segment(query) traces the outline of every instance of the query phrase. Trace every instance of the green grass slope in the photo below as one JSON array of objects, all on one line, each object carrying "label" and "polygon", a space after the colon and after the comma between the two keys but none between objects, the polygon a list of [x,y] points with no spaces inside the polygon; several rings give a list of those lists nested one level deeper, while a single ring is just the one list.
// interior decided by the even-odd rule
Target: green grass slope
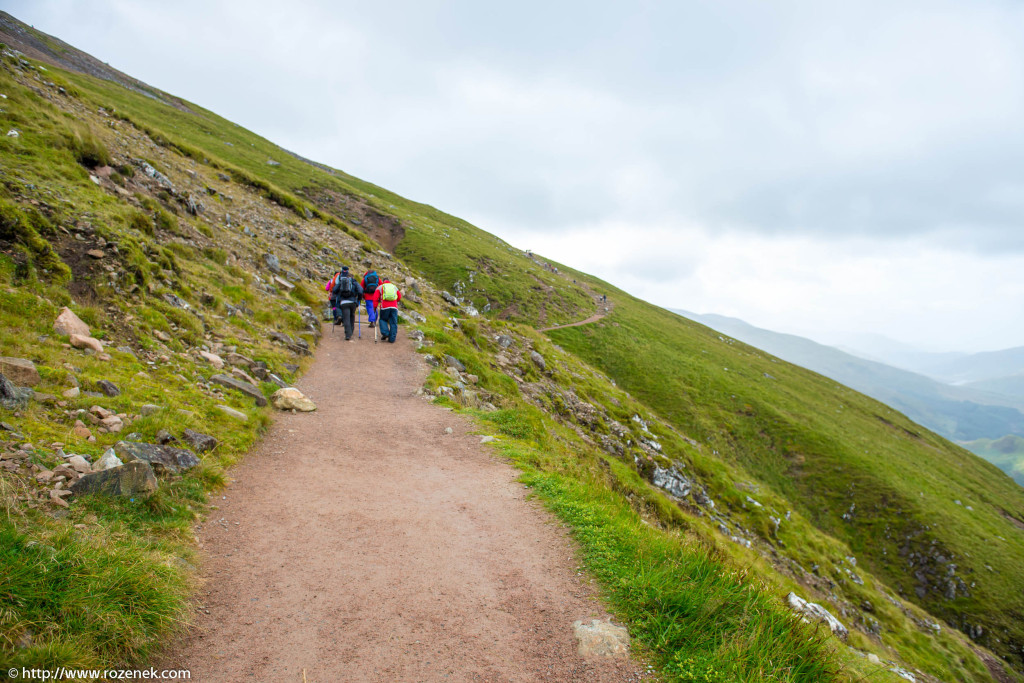
[{"label": "green grass slope", "polygon": [[[473,414],[539,498],[572,529],[586,565],[661,676],[677,681],[899,681],[891,667],[913,668],[921,680],[992,680],[993,660],[956,630],[935,623],[932,613],[965,628],[994,651],[1013,659],[1019,646],[1021,534],[1008,518],[1024,519],[1020,492],[996,471],[874,401],[636,300],[581,274],[524,254],[469,224],[346,175],[302,160],[194,104],[157,100],[109,82],[5,56],[0,61],[1,123],[20,135],[0,139],[0,352],[36,361],[43,399],[4,419],[16,432],[0,432],[2,501],[0,561],[0,655],[19,664],[111,665],[142,661],[158,640],[186,618],[193,552],[189,526],[204,513],[206,495],[224,482],[224,469],[257,439],[269,415],[242,396],[215,387],[199,351],[245,354],[288,379],[302,368],[300,337],[315,345],[305,307],[317,303],[316,286],[338,262],[364,262],[423,282],[410,307],[427,315],[423,350],[437,366],[425,386],[436,401]],[[33,475],[57,463],[57,443],[95,457],[119,436],[101,433],[95,442],[75,441],[72,417],[95,402],[123,412],[144,439],[187,426],[214,434],[222,443],[191,473],[162,482],[159,494],[125,502],[83,497],[65,508],[49,500]],[[49,325],[63,304],[71,305],[109,343],[110,361],[67,348]],[[821,602],[851,629],[843,643],[818,624],[803,623],[784,603],[789,591]],[[600,292],[613,298],[616,312],[599,324],[550,332],[558,347],[532,327],[586,318]],[[89,390],[109,378],[124,389],[119,397],[58,398],[73,383]],[[274,282],[267,256],[276,255],[293,290]],[[250,418],[241,425],[224,416],[219,403],[244,410]],[[138,414],[147,401],[185,410]],[[446,353],[464,362],[465,373],[442,365]],[[665,474],[689,488],[666,493]],[[86,255],[96,247],[106,251],[100,262]]]},{"label": "green grass slope", "polygon": [[552,340],[596,365],[685,434],[750,472],[830,535],[848,544],[864,564],[901,594],[1021,666],[1024,637],[1024,491],[992,465],[925,430],[892,409],[821,376],[786,363],[669,312],[619,293],[614,314],[603,323],[549,332]]}]

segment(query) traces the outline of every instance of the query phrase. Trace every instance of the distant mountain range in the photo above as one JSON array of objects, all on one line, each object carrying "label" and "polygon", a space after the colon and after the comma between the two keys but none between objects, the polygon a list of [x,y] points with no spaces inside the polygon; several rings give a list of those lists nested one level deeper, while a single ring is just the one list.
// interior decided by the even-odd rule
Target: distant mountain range
[{"label": "distant mountain range", "polygon": [[[712,314],[697,314],[674,308],[676,313],[785,360],[817,372],[892,406],[920,424],[947,438],[961,443],[983,457],[992,456],[989,442],[1010,435],[1024,438],[1024,374],[1008,376],[1005,369],[1014,370],[1017,362],[1024,364],[1024,349],[978,354],[917,354],[917,361],[928,355],[932,356],[931,372],[950,381],[978,380],[968,384],[957,386],[920,374],[868,359],[794,335],[779,333],[756,327],[739,319]],[[1024,485],[1024,451],[1018,455],[1002,453],[997,463],[992,457],[987,458]],[[913,357],[908,346],[904,356]],[[956,357],[935,358],[944,355]]]}]

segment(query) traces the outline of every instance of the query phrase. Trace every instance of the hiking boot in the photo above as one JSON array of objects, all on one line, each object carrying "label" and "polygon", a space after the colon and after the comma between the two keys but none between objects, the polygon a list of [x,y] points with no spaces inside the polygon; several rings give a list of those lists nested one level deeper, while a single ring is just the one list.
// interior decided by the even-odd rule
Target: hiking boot
[{"label": "hiking boot", "polygon": [[374,322],[370,322],[369,324],[369,328],[373,329],[375,327],[375,323]]}]

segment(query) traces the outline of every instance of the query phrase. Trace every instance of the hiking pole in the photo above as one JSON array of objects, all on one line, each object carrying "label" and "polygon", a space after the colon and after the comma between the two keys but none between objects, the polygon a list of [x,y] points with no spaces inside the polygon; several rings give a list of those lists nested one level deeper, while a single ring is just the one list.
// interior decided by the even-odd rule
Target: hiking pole
[{"label": "hiking pole", "polygon": [[356,308],[357,316],[357,320],[358,338],[361,339],[361,313],[357,302]]}]

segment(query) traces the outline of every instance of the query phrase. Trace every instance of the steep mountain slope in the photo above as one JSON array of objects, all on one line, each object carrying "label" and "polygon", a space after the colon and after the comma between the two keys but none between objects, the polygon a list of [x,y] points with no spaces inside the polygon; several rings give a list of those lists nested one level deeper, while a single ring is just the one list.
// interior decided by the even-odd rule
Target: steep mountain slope
[{"label": "steep mountain slope", "polygon": [[1009,656],[1019,659],[1024,631],[1024,605],[1017,584],[1020,574],[1015,568],[1024,560],[1021,527],[1024,492],[997,468],[915,425],[897,412],[818,375],[794,367],[663,310],[615,292],[617,304],[609,322],[589,328],[572,328],[548,333],[557,343],[595,364],[684,433],[743,467],[828,533],[850,544],[864,564],[901,594]]},{"label": "steep mountain slope", "polygon": [[[1024,417],[1018,397],[1012,396],[1012,381],[999,380],[956,387],[940,383],[927,377],[856,357],[798,336],[777,333],[752,326],[738,319],[709,314],[701,315],[676,310],[680,314],[788,361],[822,374],[870,396],[903,412],[917,423],[947,438],[958,442],[987,441],[1005,436],[1016,436],[1024,426]],[[999,467],[1016,479],[1021,476],[1013,471],[1014,462],[1004,457],[993,459],[989,450],[977,450],[968,442],[966,447]],[[1011,390],[1000,392],[1000,388]]]},{"label": "steep mountain slope", "polygon": [[822,374],[881,401],[903,412],[913,420],[949,439],[963,441],[985,437],[994,438],[1008,434],[1024,435],[1024,403],[1010,396],[947,385],[924,376],[860,358],[798,336],[777,333],[752,326],[738,319],[709,314],[701,315],[676,310],[682,315],[786,360]]},{"label": "steep mountain slope", "polygon": [[[590,570],[646,654],[669,680],[901,680],[890,668],[914,669],[919,680],[1015,680],[990,653],[919,606],[924,606],[1019,666],[1020,648],[1024,505],[1020,490],[992,468],[867,398],[640,302],[588,276],[525,254],[459,219],[290,154],[191,103],[173,102],[4,52],[0,66],[3,124],[19,134],[0,138],[2,354],[34,359],[41,377],[35,402],[4,414],[2,492],[0,593],[12,607],[0,615],[0,651],[20,664],[135,662],[187,614],[191,522],[203,514],[205,493],[223,481],[223,469],[255,439],[268,414],[248,397],[215,384],[208,354],[218,352],[254,372],[291,377],[316,341],[315,289],[338,262],[372,265],[403,277],[428,360],[437,365],[424,390],[433,399],[467,412],[501,437],[498,448],[524,471],[524,482],[571,527]],[[73,422],[95,405],[120,410],[140,440],[183,437],[182,426],[208,432],[222,442],[191,471],[162,478],[157,492],[134,499],[74,496],[65,508],[40,481],[59,464],[56,442],[94,459],[121,437],[109,429],[84,440]],[[103,334],[109,360],[65,347],[51,322],[65,302]],[[850,629],[844,641],[791,615],[789,592],[821,601]],[[616,304],[611,316],[595,323],[541,335],[532,328],[587,318],[603,292]],[[120,396],[100,395],[102,378],[120,385]],[[245,410],[240,423],[217,406]]]}]

